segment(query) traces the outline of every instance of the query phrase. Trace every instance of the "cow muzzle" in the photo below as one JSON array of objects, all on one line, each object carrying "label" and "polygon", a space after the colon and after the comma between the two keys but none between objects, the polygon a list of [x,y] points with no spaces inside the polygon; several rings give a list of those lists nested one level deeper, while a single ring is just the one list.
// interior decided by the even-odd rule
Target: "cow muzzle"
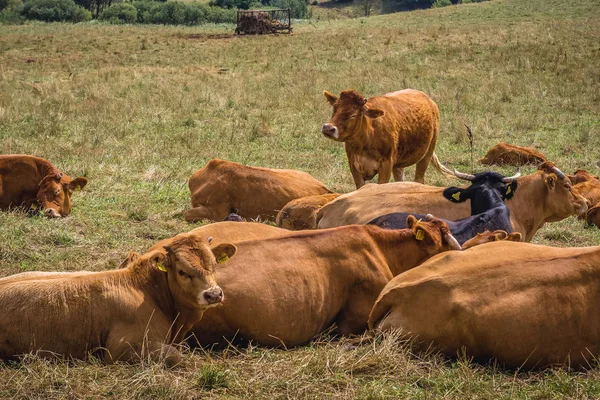
[{"label": "cow muzzle", "polygon": [[338,139],[339,135],[339,132],[336,126],[328,123],[322,126],[321,132],[326,136],[334,139]]},{"label": "cow muzzle", "polygon": [[48,208],[44,210],[44,213],[47,217],[52,218],[61,218],[61,216],[56,210],[49,208]]},{"label": "cow muzzle", "polygon": [[223,292],[221,288],[217,286],[216,286],[204,291],[202,294],[203,299],[205,300],[207,304],[212,305],[218,304],[219,303],[223,301],[224,297],[224,296]]}]

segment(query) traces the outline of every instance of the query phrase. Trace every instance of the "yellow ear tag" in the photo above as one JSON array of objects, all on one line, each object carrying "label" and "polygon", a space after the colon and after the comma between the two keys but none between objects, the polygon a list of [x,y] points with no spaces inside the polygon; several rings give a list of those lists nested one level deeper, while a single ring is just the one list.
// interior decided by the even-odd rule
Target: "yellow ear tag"
[{"label": "yellow ear tag", "polygon": [[163,272],[167,272],[167,270],[165,266],[160,262],[157,262],[157,269]]},{"label": "yellow ear tag", "polygon": [[76,190],[81,190],[81,186],[79,185],[78,185],[73,189]]},{"label": "yellow ear tag", "polygon": [[227,262],[229,259],[228,255],[224,253],[223,253],[217,257],[217,263],[221,264]]},{"label": "yellow ear tag", "polygon": [[457,192],[450,197],[454,198],[457,201],[461,200],[460,199],[460,192]]},{"label": "yellow ear tag", "polygon": [[416,241],[417,240],[423,240],[424,238],[424,231],[422,229],[418,229],[415,234]]},{"label": "yellow ear tag", "polygon": [[37,210],[38,208],[38,207],[37,203],[32,203],[30,207],[30,209]]},{"label": "yellow ear tag", "polygon": [[510,184],[507,188],[506,193],[507,196],[511,191],[511,187]]}]

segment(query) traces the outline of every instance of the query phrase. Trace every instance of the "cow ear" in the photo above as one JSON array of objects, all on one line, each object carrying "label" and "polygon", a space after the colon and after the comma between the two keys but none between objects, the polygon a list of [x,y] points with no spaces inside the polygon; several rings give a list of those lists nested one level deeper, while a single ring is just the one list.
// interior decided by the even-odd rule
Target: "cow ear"
[{"label": "cow ear", "polygon": [[[168,256],[161,251],[155,251],[149,256],[152,266],[162,272],[167,272],[167,268],[169,267]],[[168,253],[173,251],[169,246],[164,246]]]},{"label": "cow ear", "polygon": [[409,229],[413,229],[411,228],[416,224],[417,220],[413,215],[408,215],[406,222]]},{"label": "cow ear", "polygon": [[217,263],[221,264],[227,262],[230,258],[234,256],[237,250],[236,245],[224,243],[226,244],[221,244],[211,249],[217,261]]},{"label": "cow ear", "polygon": [[415,239],[419,241],[430,241],[432,240],[430,232],[428,231],[422,226],[418,224],[414,224],[412,228],[415,236]]},{"label": "cow ear", "polygon": [[460,188],[456,187],[447,187],[443,192],[443,196],[447,199],[453,202],[458,203],[466,201],[468,197],[465,192],[465,189]]},{"label": "cow ear", "polygon": [[380,117],[384,115],[384,111],[383,110],[375,109],[368,109],[365,111],[365,115],[370,118],[375,119]]},{"label": "cow ear", "polygon": [[494,240],[496,241],[505,239],[507,236],[508,235],[506,231],[502,230],[497,230],[493,232]]},{"label": "cow ear", "polygon": [[70,182],[68,185],[68,190],[71,192],[81,189],[87,185],[88,181],[85,177],[78,177]]},{"label": "cow ear", "polygon": [[517,187],[517,181],[514,181],[512,182],[506,186],[506,190],[504,196],[502,196],[506,199],[510,199],[512,198]]},{"label": "cow ear", "polygon": [[522,241],[522,234],[519,232],[512,232],[507,236],[505,240],[518,242]]},{"label": "cow ear", "polygon": [[139,253],[131,251],[128,255],[126,259],[119,265],[118,269],[122,269],[127,267],[131,264],[138,260],[141,256]]},{"label": "cow ear", "polygon": [[331,105],[334,105],[338,98],[337,96],[325,90],[323,93],[327,100]]},{"label": "cow ear", "polygon": [[549,190],[553,191],[555,187],[556,182],[558,178],[557,177],[555,174],[549,174],[545,179],[545,183]]}]

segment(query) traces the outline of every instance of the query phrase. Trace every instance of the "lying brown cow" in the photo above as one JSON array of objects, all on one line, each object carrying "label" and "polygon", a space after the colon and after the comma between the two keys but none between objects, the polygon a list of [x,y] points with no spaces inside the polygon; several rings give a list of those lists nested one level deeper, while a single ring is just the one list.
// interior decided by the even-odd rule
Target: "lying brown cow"
[{"label": "lying brown cow", "polygon": [[599,179],[598,175],[593,175],[587,171],[582,169],[579,169],[575,171],[573,175],[568,175],[568,176],[574,186],[575,185],[584,182],[589,181],[594,179],[598,180]]},{"label": "lying brown cow", "polygon": [[573,367],[595,365],[600,353],[600,304],[597,297],[600,292],[600,246],[579,248],[556,248],[531,244],[501,241],[478,246],[465,252],[450,252],[436,256],[418,267],[394,278],[381,293],[370,315],[369,326],[382,330],[401,329],[406,337],[413,337],[418,349],[428,350],[430,345],[453,357],[466,350],[466,355],[484,361],[494,358],[509,367],[542,367],[558,363],[567,363]]},{"label": "lying brown cow", "polygon": [[41,272],[27,273],[0,280],[0,299],[3,311],[0,315],[0,358],[8,359],[33,351],[43,356],[61,355],[66,357],[85,358],[91,353],[99,355],[106,363],[121,360],[131,362],[148,355],[169,365],[177,364],[182,358],[173,345],[181,341],[193,324],[199,321],[206,309],[221,302],[224,292],[216,285],[214,269],[217,262],[225,262],[235,254],[236,248],[230,244],[223,244],[209,249],[206,238],[200,239],[186,233],[176,237],[164,252],[152,252],[135,260],[128,268],[103,272],[47,273]]},{"label": "lying brown cow", "polygon": [[416,164],[415,181],[423,183],[426,170],[430,162],[441,172],[438,158],[434,153],[439,133],[439,111],[437,105],[424,93],[416,90],[406,89],[366,99],[355,90],[344,90],[339,97],[325,90],[324,95],[333,108],[333,114],[329,122],[323,125],[321,131],[326,137],[339,142],[344,142],[351,172],[358,189],[378,174],[378,183],[388,183],[392,175],[396,181],[404,181],[404,168]]},{"label": "lying brown cow", "polygon": [[316,229],[316,217],[319,209],[341,195],[333,192],[328,194],[318,195],[304,197],[293,200],[286,204],[278,214],[276,220],[277,226],[289,230],[295,230]]},{"label": "lying brown cow", "polygon": [[[216,246],[225,243],[230,243],[235,244],[242,241],[264,239],[283,236],[293,233],[287,230],[260,223],[252,222],[242,222],[224,221],[201,226],[186,233],[200,239],[205,238],[211,238],[211,245]],[[175,237],[160,240],[150,248],[146,254],[153,252],[161,252],[166,255],[165,246],[170,246]],[[130,252],[127,258],[120,264],[119,268],[124,268],[142,256],[136,252]]]},{"label": "lying brown cow", "polygon": [[463,243],[461,247],[464,250],[486,243],[498,241],[503,240],[519,242],[522,240],[522,235],[518,232],[513,232],[509,234],[503,230],[495,230],[494,232],[486,231],[478,234],[474,237],[470,239]]},{"label": "lying brown cow", "polygon": [[382,288],[394,275],[414,267],[433,255],[443,251],[461,248],[449,233],[445,223],[432,218],[427,222],[418,222],[410,215],[409,222],[410,230],[385,230],[375,226],[350,226],[327,230],[298,232],[283,237],[237,243],[238,256],[228,264],[217,269],[217,280],[227,295],[222,307],[207,311],[202,321],[192,329],[200,345],[224,343],[223,336],[229,340],[234,337],[252,341],[267,346],[295,346],[304,344],[335,323],[337,327],[336,333],[342,334],[359,333],[365,330],[369,311]]},{"label": "lying brown cow", "polygon": [[330,193],[329,189],[306,173],[301,171],[272,169],[246,166],[228,161],[215,159],[210,161],[207,165],[194,173],[188,182],[192,198],[191,202],[193,208],[185,212],[184,217],[189,223],[206,219],[216,221],[220,221],[229,215],[232,209],[236,209],[241,217],[255,219],[275,219],[277,214],[289,201],[301,197],[320,194]]},{"label": "lying brown cow", "polygon": [[544,154],[532,148],[513,145],[504,142],[500,142],[491,148],[483,158],[478,161],[482,164],[491,165],[506,165],[521,166],[527,164],[534,164],[536,165],[544,162],[547,160]]},{"label": "lying brown cow", "polygon": [[[320,209],[317,215],[317,224],[319,229],[352,224],[365,224],[379,216],[395,212],[431,213],[448,220],[455,220],[468,217],[470,213],[470,201],[459,203],[449,202],[442,194],[445,188],[405,182],[382,185],[367,185],[359,190],[342,195]],[[539,166],[537,172],[517,179],[518,189],[512,198],[505,201],[510,213],[514,231],[522,233],[524,241],[530,241],[535,233],[547,222],[555,222],[573,215],[583,215],[587,210],[587,202],[570,183],[569,179],[552,162],[546,162]]]},{"label": "lying brown cow", "polygon": [[0,209],[40,207],[46,216],[53,218],[65,217],[69,215],[72,207],[71,196],[74,190],[84,188],[88,181],[83,176],[73,179],[62,173],[48,161],[37,157],[26,155],[0,155]]}]

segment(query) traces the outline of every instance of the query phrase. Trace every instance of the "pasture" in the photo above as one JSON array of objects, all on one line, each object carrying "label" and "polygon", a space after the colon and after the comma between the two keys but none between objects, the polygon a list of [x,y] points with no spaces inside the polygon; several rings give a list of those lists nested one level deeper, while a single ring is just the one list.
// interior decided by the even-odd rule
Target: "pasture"
[{"label": "pasture", "polygon": [[[305,170],[335,191],[347,192],[355,189],[342,145],[324,138],[319,129],[332,113],[321,91],[337,92],[352,87],[369,97],[404,88],[421,89],[440,105],[441,129],[436,153],[446,166],[471,173],[471,156],[464,123],[473,129],[475,172],[486,169],[476,162],[497,141],[536,147],[568,174],[581,167],[597,174],[600,166],[600,4],[595,0],[495,0],[487,2],[359,19],[296,23],[293,36],[232,37],[233,26],[176,27],[49,24],[0,25],[0,153],[31,154],[46,158],[71,177],[85,175],[90,184],[73,195],[73,211],[69,219],[53,220],[10,212],[0,213],[0,277],[31,270],[103,270],[116,268],[130,250],[144,251],[157,241],[200,225],[186,223],[181,215],[190,205],[186,178],[212,158],[222,158],[250,165]],[[250,347],[188,352],[181,367],[170,370],[154,364],[104,366],[94,362],[51,362],[28,356],[22,363],[0,364],[0,398],[353,398],[599,398],[600,368],[572,372],[564,368],[533,372],[504,371],[493,365],[480,366],[463,359],[448,361],[435,354],[417,358],[391,338],[332,340],[325,334],[309,346],[287,351]],[[532,241],[562,247],[600,245],[600,230],[583,228],[583,222],[572,218],[545,226]],[[429,169],[425,183],[443,186],[460,184]],[[492,168],[512,176],[514,169]],[[414,167],[408,169],[408,180],[414,173]]]}]

